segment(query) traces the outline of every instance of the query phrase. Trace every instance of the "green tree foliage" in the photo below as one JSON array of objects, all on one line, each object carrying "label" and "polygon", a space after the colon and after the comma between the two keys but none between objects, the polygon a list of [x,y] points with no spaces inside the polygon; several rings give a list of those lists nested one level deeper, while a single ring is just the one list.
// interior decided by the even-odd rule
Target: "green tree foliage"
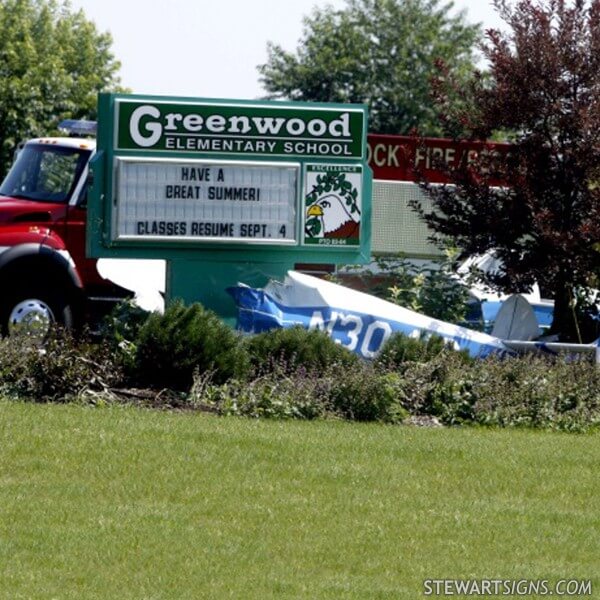
[{"label": "green tree foliage", "polygon": [[310,17],[304,18],[304,32],[296,53],[291,53],[274,44],[268,44],[268,63],[258,66],[262,83],[270,98],[304,101],[365,103],[369,105],[370,131],[382,133],[404,134],[416,128],[425,135],[440,134],[437,115],[430,99],[431,78],[436,60],[442,57],[452,66],[452,73],[461,80],[473,69],[473,48],[479,32],[478,27],[466,24],[462,13],[454,15],[450,4],[440,4],[439,0],[348,0],[345,10],[335,10],[331,7],[316,8]]},{"label": "green tree foliage", "polygon": [[118,82],[117,72],[120,66],[111,52],[112,39],[108,33],[99,33],[93,23],[87,20],[82,11],[72,12],[68,3],[51,0],[3,0],[0,5],[0,175],[4,175],[12,160],[16,145],[25,138],[40,135],[47,135],[55,130],[59,121],[65,118],[95,118],[97,91],[116,89]]},{"label": "green tree foliage", "polygon": [[347,266],[343,274],[330,277],[336,282],[362,291],[368,290],[370,294],[414,311],[422,313],[433,318],[456,324],[465,324],[470,308],[468,286],[456,277],[456,262],[459,252],[456,248],[446,248],[444,258],[433,263],[417,264],[401,254],[375,257],[376,270],[364,270],[364,265]]},{"label": "green tree foliage", "polygon": [[[472,88],[473,106],[468,110],[453,111],[446,103],[446,94],[460,86],[445,72],[438,89],[438,105],[445,106],[448,122],[459,122],[476,139],[486,139],[499,130],[513,132],[509,149],[481,157],[478,162],[466,162],[451,175],[455,187],[429,188],[438,215],[424,216],[436,233],[451,237],[468,255],[494,250],[504,266],[501,270],[480,278],[505,292],[525,291],[536,281],[553,295],[555,306],[552,332],[561,334],[563,339],[576,341],[595,336],[591,326],[577,326],[573,304],[578,289],[594,283],[600,264],[596,248],[600,238],[600,22],[600,0],[521,0],[515,3],[497,0],[493,3],[508,26],[505,31],[489,31],[483,49],[490,66],[489,77],[475,79]],[[508,184],[497,188],[498,181]]]}]

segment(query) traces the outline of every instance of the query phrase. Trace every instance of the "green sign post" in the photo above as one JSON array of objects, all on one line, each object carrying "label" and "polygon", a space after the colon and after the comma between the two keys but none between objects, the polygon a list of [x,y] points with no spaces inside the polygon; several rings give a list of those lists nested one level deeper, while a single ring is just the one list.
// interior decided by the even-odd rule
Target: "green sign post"
[{"label": "green sign post", "polygon": [[199,301],[225,318],[235,317],[235,306],[224,289],[240,282],[259,288],[273,278],[281,279],[297,263],[366,263],[370,258],[371,173],[366,161],[366,107],[358,105],[322,104],[170,98],[102,93],[99,98],[98,148],[92,163],[93,181],[88,210],[88,255],[95,257],[134,258],[162,258],[167,260],[167,300],[179,298],[187,302]]}]

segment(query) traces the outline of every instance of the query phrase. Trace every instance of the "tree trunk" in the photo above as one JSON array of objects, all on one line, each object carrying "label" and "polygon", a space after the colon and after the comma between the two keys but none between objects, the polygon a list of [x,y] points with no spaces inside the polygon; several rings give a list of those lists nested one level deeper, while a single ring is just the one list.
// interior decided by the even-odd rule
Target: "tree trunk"
[{"label": "tree trunk", "polygon": [[572,291],[571,286],[567,283],[567,279],[563,274],[558,277],[554,287],[554,300],[553,321],[549,333],[558,335],[561,342],[580,343],[580,337],[574,311],[572,304]]}]

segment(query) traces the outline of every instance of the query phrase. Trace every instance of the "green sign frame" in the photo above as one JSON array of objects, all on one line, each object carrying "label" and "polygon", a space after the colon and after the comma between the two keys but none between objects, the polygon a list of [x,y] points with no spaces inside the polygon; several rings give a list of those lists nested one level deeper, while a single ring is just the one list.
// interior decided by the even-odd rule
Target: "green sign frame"
[{"label": "green sign frame", "polygon": [[88,199],[88,255],[97,258],[158,258],[167,260],[167,297],[201,301],[223,313],[223,288],[241,282],[260,287],[272,278],[280,278],[297,263],[355,264],[370,261],[372,173],[367,163],[367,107],[358,105],[166,97],[100,93],[98,103],[98,127],[97,150],[91,164],[93,182]]}]

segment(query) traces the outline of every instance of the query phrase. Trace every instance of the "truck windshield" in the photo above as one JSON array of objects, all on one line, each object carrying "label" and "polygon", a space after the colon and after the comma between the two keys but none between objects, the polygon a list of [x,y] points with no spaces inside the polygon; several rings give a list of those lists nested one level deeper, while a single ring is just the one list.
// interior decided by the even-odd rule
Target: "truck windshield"
[{"label": "truck windshield", "polygon": [[70,198],[90,156],[90,150],[52,146],[45,144],[29,143],[22,149],[0,188],[0,195],[9,196],[36,201],[63,202]]}]

